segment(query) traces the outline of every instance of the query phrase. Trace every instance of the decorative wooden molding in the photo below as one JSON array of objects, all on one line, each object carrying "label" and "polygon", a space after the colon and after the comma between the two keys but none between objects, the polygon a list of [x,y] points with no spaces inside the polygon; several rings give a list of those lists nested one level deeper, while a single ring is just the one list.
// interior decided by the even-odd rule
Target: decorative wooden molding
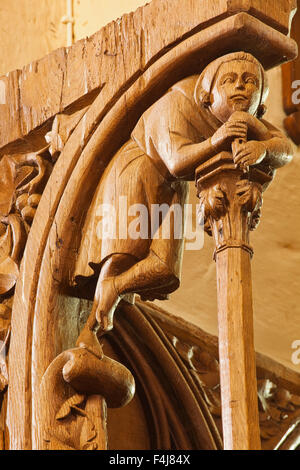
[{"label": "decorative wooden molding", "polygon": [[[4,103],[0,106],[0,151],[6,190],[1,202],[0,238],[4,248],[0,253],[1,292],[0,329],[7,345],[11,326],[9,358],[7,424],[1,446],[12,449],[106,449],[107,442],[106,405],[120,406],[130,401],[134,392],[134,383],[131,373],[138,364],[143,370],[137,378],[144,383],[143,390],[155,404],[152,416],[156,448],[222,448],[220,436],[198,383],[198,388],[159,328],[149,318],[145,321],[138,308],[123,301],[121,310],[130,321],[120,317],[116,325],[116,344],[123,351],[116,363],[103,352],[96,335],[97,323],[103,321],[102,330],[111,328],[112,316],[99,314],[97,301],[103,298],[103,285],[120,296],[137,292],[124,282],[122,293],[112,279],[105,279],[98,289],[90,318],[90,300],[94,298],[95,278],[86,286],[74,286],[74,272],[93,207],[93,197],[103,174],[116,154],[128,144],[130,136],[141,116],[154,104],[158,106],[166,92],[178,82],[188,83],[187,92],[194,91],[194,82],[207,65],[228,53],[243,51],[256,57],[266,70],[296,57],[296,43],[287,37],[291,17],[295,9],[295,1],[277,0],[276,5],[270,0],[218,0],[211,9],[211,1],[175,0],[154,0],[147,5],[67,49],[61,49],[19,71],[13,72],[2,78]],[[259,175],[240,185],[232,212],[239,210],[249,228],[254,228],[258,220],[261,192],[273,176],[258,171]],[[161,351],[168,377],[176,389],[175,405],[169,403],[165,387],[149,369],[131,337],[133,323],[149,344]],[[213,185],[213,189],[201,189],[203,175],[200,167],[198,177],[208,230],[220,232],[211,219],[222,219],[232,192],[231,186]],[[179,275],[170,272],[166,262],[156,286],[141,286],[141,297],[151,299],[151,289],[162,298],[179,286]],[[157,272],[157,264],[161,263],[160,253],[152,252],[151,274]],[[165,426],[162,432],[157,423],[157,409],[163,412]],[[179,418],[174,411],[183,395],[185,405]],[[184,436],[181,427],[185,419],[191,423],[191,432]],[[1,365],[3,390],[7,380],[6,367]],[[158,397],[151,379],[161,388],[162,396]],[[245,230],[241,238],[244,247],[249,245]],[[104,345],[108,341],[101,331],[98,335]],[[130,269],[128,258],[119,265]],[[244,130],[252,125],[244,116]],[[224,242],[222,235],[217,244],[217,252]],[[165,171],[162,162],[158,166],[158,173]],[[175,262],[180,271],[181,254]],[[237,164],[239,148],[233,151]],[[226,155],[217,164],[228,163]],[[5,418],[6,402],[1,412]],[[239,234],[234,234],[231,240],[237,240]],[[112,311],[117,300],[112,298]],[[195,160],[193,170],[200,164]],[[228,136],[218,137],[225,142]],[[165,18],[169,21],[166,31]],[[129,369],[123,365],[123,357]]]},{"label": "decorative wooden molding", "polygon": [[[269,450],[275,449],[295,450],[300,444],[300,432],[298,423],[300,415],[300,377],[297,373],[287,369],[261,354],[257,354],[256,357],[258,385],[257,389],[259,409],[260,433],[262,441],[262,450]],[[188,369],[204,397],[209,410],[221,435],[222,434],[220,380],[218,338],[204,332],[200,329],[157,308],[148,304],[138,305],[142,311],[146,310],[160,326],[169,339]]]}]

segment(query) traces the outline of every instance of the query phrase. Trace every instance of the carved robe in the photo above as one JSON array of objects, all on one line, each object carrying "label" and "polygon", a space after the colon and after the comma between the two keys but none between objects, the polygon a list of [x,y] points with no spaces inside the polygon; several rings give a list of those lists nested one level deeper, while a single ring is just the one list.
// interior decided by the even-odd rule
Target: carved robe
[{"label": "carved robe", "polygon": [[[170,207],[174,204],[180,204],[183,210],[182,220],[184,224],[184,206],[188,201],[188,181],[194,179],[194,174],[187,174],[181,179],[169,171],[167,164],[174,155],[180,158],[182,150],[186,146],[201,142],[211,136],[221,124],[209,111],[198,106],[194,97],[195,89],[199,76],[192,76],[176,84],[143,114],[133,131],[129,140],[115,155],[106,169],[100,181],[83,228],[82,239],[74,275],[75,283],[99,274],[103,262],[113,254],[124,253],[131,255],[138,261],[145,258],[151,248],[172,270],[180,280],[181,263],[184,237],[176,238],[172,216],[172,209],[165,213],[159,229],[161,234],[171,215],[170,239],[156,238],[151,231],[151,207],[156,204],[166,204]],[[142,204],[147,208],[148,220],[148,232],[145,238],[132,239],[129,237],[119,238],[120,217],[124,217],[124,206],[120,208],[120,198],[126,195],[128,209],[135,204]],[[114,236],[104,239],[99,236],[100,205],[111,204],[116,216],[116,229]],[[129,215],[127,221],[128,227],[135,217]],[[167,294],[164,288],[158,295],[162,293]],[[171,285],[168,293],[173,290]],[[111,223],[115,220],[112,216]]]}]

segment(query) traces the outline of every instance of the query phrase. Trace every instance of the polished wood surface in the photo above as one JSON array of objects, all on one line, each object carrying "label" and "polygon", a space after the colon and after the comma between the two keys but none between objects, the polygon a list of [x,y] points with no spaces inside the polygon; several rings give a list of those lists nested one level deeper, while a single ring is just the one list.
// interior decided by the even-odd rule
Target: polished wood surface
[{"label": "polished wood surface", "polygon": [[[244,409],[255,404],[254,350],[252,341],[250,293],[247,306],[243,300],[250,291],[250,253],[248,233],[259,222],[261,194],[272,180],[273,171],[289,161],[291,153],[286,138],[263,118],[266,88],[265,71],[297,56],[296,43],[287,36],[295,2],[282,0],[276,2],[256,0],[217,1],[213,8],[210,1],[179,0],[153,0],[150,4],[106,27],[92,37],[79,42],[67,50],[61,49],[19,71],[12,72],[2,79],[6,92],[6,102],[1,106],[0,143],[2,177],[0,238],[0,334],[9,352],[9,366],[1,362],[1,447],[13,449],[104,449],[108,447],[106,406],[132,406],[135,387],[141,378],[132,374],[135,364],[141,363],[148,401],[155,397],[156,406],[152,416],[157,432],[157,448],[171,448],[167,422],[172,422],[176,430],[177,448],[221,448],[221,440],[208,408],[185,369],[180,369],[161,346],[162,333],[156,328],[156,336],[133,305],[135,293],[145,300],[167,298],[180,284],[183,239],[172,233],[168,241],[157,239],[152,235],[144,240],[120,239],[97,243],[97,204],[127,196],[131,204],[177,204],[183,207],[187,196],[187,181],[197,178],[198,192],[204,208],[205,226],[209,233],[215,232],[217,266],[220,283],[220,331],[221,369],[224,409],[231,413],[225,400],[237,400],[231,387],[227,399],[223,383],[236,381],[233,369],[224,367],[227,352],[222,349],[232,332],[225,329],[233,322],[241,327],[242,346],[233,342],[233,351],[246,350],[252,359],[249,367],[241,357],[241,372],[245,378],[248,366],[254,378],[251,386],[245,379],[241,399]],[[162,353],[170,381],[187,400],[183,415],[178,417],[175,408],[167,403],[168,393],[159,398],[149,380],[154,377],[145,359],[147,354],[138,343],[133,343],[121,320],[115,327],[126,339],[123,354],[113,359],[103,346],[113,325],[113,314],[122,298],[119,310],[125,312],[139,331],[152,339],[156,349]],[[238,434],[235,418],[224,423],[225,446],[236,448],[258,447],[257,411],[253,405],[254,433],[229,440],[228,436]],[[227,271],[239,266],[237,281],[248,278],[243,290],[226,303],[231,281]],[[229,239],[219,224],[225,220],[241,230]],[[225,76],[225,95],[211,85],[221,70]],[[180,431],[183,422],[191,424],[195,415],[197,420],[188,439]],[[165,408],[163,433],[157,422],[157,410]],[[238,89],[228,101],[228,87]],[[250,326],[246,329],[241,319],[245,313]],[[232,312],[233,303],[243,307]],[[163,230],[163,223],[159,223],[158,232]]]}]

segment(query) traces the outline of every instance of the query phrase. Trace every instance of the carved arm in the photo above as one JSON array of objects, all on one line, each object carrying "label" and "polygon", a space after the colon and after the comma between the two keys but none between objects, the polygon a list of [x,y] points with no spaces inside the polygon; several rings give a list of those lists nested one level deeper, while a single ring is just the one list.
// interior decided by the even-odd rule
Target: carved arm
[{"label": "carved arm", "polygon": [[215,154],[215,150],[210,138],[200,143],[195,143],[188,139],[171,132],[171,138],[172,142],[171,151],[164,153],[164,162],[172,175],[177,178],[182,178],[193,179],[196,168],[203,162],[210,158]]},{"label": "carved arm", "polygon": [[[232,142],[237,139],[242,139],[242,143],[238,143],[238,146],[234,147],[233,151],[236,163],[238,163],[241,157],[251,154],[253,156],[247,164],[251,165],[263,162],[274,169],[280,167],[292,160],[292,147],[288,139],[277,129],[266,121],[262,121],[247,113],[243,112],[235,112],[229,120],[218,129],[212,137],[200,143],[197,143],[175,131],[169,131],[169,138],[164,141],[161,146],[160,152],[165,164],[170,172],[174,177],[192,179],[197,166],[206,161],[213,156],[222,151],[230,151]],[[246,142],[247,137],[255,139]]]},{"label": "carved arm", "polygon": [[289,139],[281,132],[269,123],[264,120],[264,124],[269,128],[272,138],[268,140],[263,142],[263,143],[266,148],[266,156],[264,162],[274,169],[280,168],[291,161],[293,157],[293,150],[292,145]]},{"label": "carved arm", "polygon": [[193,179],[196,169],[199,165],[223,150],[230,151],[232,142],[236,139],[241,139],[246,140],[247,130],[247,123],[237,120],[229,120],[218,129],[213,136],[199,143],[195,143],[190,139],[183,136],[177,132],[169,131],[170,138],[163,146],[161,153],[165,164],[172,175],[179,178]]},{"label": "carved arm", "polygon": [[283,166],[291,161],[293,152],[290,142],[282,135],[278,131],[276,136],[273,137],[268,140],[260,141],[256,141],[254,140],[240,143],[238,142],[234,143],[232,148],[233,152],[233,158],[236,166],[242,169],[247,169],[247,167],[254,165],[261,164],[265,167],[269,167],[269,169],[274,170]]}]

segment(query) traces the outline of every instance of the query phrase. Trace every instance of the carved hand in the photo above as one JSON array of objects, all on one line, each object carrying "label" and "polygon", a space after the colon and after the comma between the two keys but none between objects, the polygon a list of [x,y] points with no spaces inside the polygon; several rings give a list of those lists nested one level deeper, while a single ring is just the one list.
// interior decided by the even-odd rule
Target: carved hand
[{"label": "carved hand", "polygon": [[237,122],[246,124],[248,129],[248,140],[257,140],[261,141],[270,139],[272,137],[269,131],[263,122],[256,117],[246,112],[242,111],[235,111],[231,116],[228,122],[233,122],[231,123]]},{"label": "carved hand", "polygon": [[246,140],[247,136],[248,126],[244,121],[240,120],[229,120],[223,125],[219,128],[211,138],[211,142],[217,152],[225,150],[230,151],[231,149],[230,147],[235,139],[239,139]]},{"label": "carved hand", "polygon": [[243,170],[247,170],[248,167],[261,162],[265,158],[266,154],[266,149],[265,145],[261,142],[255,141],[250,141],[245,143],[239,144],[241,143],[234,142],[232,146],[233,156],[234,162],[237,167]]}]

